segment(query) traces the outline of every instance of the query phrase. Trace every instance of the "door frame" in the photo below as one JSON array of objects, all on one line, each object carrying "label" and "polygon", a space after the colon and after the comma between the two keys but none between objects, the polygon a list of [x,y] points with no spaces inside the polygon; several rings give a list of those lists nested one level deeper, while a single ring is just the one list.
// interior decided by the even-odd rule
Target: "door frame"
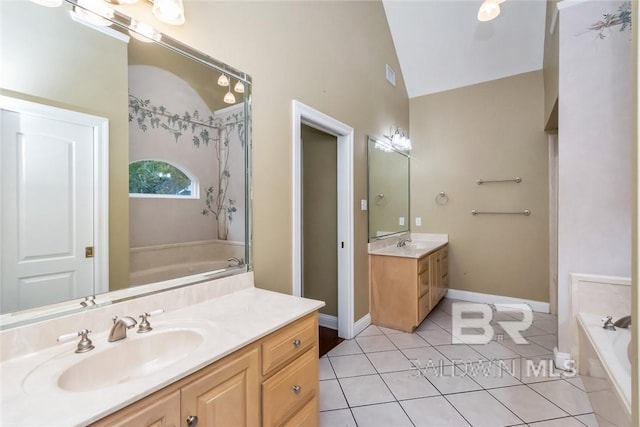
[{"label": "door frame", "polygon": [[107,118],[87,114],[5,96],[0,96],[0,109],[13,111],[39,117],[50,118],[93,128],[93,135],[94,155],[93,162],[94,222],[93,226],[94,240],[94,278],[93,295],[108,292],[109,288],[109,182],[109,122]]},{"label": "door frame", "polygon": [[353,197],[353,175],[354,129],[343,123],[294,99],[292,103],[293,118],[292,122],[293,146],[293,191],[292,276],[292,291],[294,296],[303,296],[303,241],[302,218],[302,152],[301,129],[302,124],[337,137],[337,159],[338,181],[337,195],[338,261],[338,334],[341,338],[350,339],[354,336],[354,214]]}]

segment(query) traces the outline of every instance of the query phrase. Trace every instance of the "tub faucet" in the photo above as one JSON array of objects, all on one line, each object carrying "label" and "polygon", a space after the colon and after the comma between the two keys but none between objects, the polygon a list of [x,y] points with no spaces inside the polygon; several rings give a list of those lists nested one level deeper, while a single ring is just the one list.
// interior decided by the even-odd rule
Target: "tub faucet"
[{"label": "tub faucet", "polygon": [[602,329],[608,330],[615,331],[616,329],[614,324],[612,320],[612,316],[608,316],[602,319],[602,320],[604,323],[602,327],[604,328]]},{"label": "tub faucet", "polygon": [[406,247],[406,243],[411,242],[413,241],[409,238],[407,239],[403,238],[399,240],[397,244],[397,247],[402,248],[402,247]]},{"label": "tub faucet", "polygon": [[127,335],[126,334],[127,329],[133,328],[138,322],[132,317],[126,316],[119,318],[117,316],[112,319],[114,323],[108,338],[108,342],[112,342],[124,339]]},{"label": "tub faucet", "polygon": [[244,259],[242,258],[232,257],[228,259],[228,262],[230,262],[229,267],[239,266],[240,265],[244,264]]},{"label": "tub faucet", "polygon": [[630,315],[619,318],[614,324],[615,327],[619,327],[621,328],[628,329],[631,325],[631,317]]}]

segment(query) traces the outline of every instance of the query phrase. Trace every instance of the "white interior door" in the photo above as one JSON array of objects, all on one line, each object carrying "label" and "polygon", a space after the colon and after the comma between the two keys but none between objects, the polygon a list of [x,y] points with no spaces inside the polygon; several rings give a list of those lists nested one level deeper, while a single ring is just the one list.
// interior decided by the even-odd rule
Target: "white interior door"
[{"label": "white interior door", "polygon": [[2,268],[1,280],[3,313],[54,303],[93,294],[94,272],[94,259],[85,252],[94,246],[94,128],[90,125],[74,123],[57,118],[7,110],[3,109],[1,118],[2,130],[1,150],[2,240],[1,246]]}]

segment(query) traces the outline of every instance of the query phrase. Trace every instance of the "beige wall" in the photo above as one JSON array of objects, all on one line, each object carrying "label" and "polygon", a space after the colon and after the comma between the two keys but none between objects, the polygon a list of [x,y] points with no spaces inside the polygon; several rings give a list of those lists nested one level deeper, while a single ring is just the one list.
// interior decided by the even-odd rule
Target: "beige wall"
[{"label": "beige wall", "polygon": [[[186,1],[185,6],[187,21],[183,27],[157,25],[158,21],[151,17],[146,5],[138,4],[127,9],[176,38],[214,57],[249,73],[253,79],[252,107],[253,165],[253,250],[256,286],[286,293],[292,293],[292,155],[291,104],[294,99],[310,106],[350,126],[355,129],[354,168],[355,320],[369,312],[368,283],[367,227],[366,212],[359,211],[359,199],[366,199],[366,136],[387,134],[391,123],[407,128],[409,120],[409,103],[382,5],[379,1],[353,2],[316,1],[296,2],[240,2],[234,1],[194,2]],[[385,67],[387,63],[395,69],[398,82],[395,88],[385,80]]]},{"label": "beige wall", "polygon": [[544,118],[545,128],[548,130],[557,130],[558,126],[558,117],[557,104],[558,100],[559,62],[559,18],[557,21],[553,34],[549,33],[552,20],[556,12],[556,6],[559,0],[547,0],[544,51],[543,68],[545,101]]},{"label": "beige wall", "polygon": [[325,301],[326,305],[320,309],[321,313],[333,316],[338,316],[337,215],[337,138],[304,125],[302,129],[303,151],[303,219],[304,263],[304,297]]},{"label": "beige wall", "polygon": [[[412,231],[450,234],[450,288],[541,301],[549,301],[548,261],[548,194],[547,145],[542,123],[544,108],[542,72],[538,71],[417,98],[411,99],[411,136],[413,144],[411,171],[412,218],[422,217],[422,227],[412,226]],[[471,209],[498,211],[525,210],[532,210],[531,216],[471,216]],[[476,180],[512,178],[522,176],[522,184],[509,183],[476,185]],[[442,206],[436,204],[434,198],[441,190],[447,193],[450,202]]]},{"label": "beige wall", "polygon": [[[128,162],[128,120],[126,43],[100,34],[82,25],[69,21],[69,5],[55,9],[40,6],[28,1],[15,1],[2,3],[2,59],[1,64],[12,64],[2,69],[2,94],[44,104],[109,118],[109,160],[110,166],[109,189],[109,238],[110,290],[127,287],[129,264]],[[32,30],[38,27],[42,32]],[[51,37],[41,37],[45,33]]]}]

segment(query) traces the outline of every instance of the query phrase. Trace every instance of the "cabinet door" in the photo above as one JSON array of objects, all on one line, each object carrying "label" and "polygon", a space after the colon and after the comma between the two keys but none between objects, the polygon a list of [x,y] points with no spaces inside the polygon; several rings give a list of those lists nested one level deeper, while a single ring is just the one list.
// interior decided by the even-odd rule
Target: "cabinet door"
[{"label": "cabinet door", "polygon": [[206,375],[181,389],[182,420],[197,418],[197,423],[193,422],[190,426],[209,427],[257,427],[259,423],[260,382],[259,367],[259,353],[257,348],[237,355],[232,355],[213,365],[210,372]]},{"label": "cabinet door", "polygon": [[103,426],[116,427],[176,427],[180,426],[180,392],[177,390],[167,395],[153,395],[138,402],[115,414],[97,422],[91,426],[95,427]]}]

